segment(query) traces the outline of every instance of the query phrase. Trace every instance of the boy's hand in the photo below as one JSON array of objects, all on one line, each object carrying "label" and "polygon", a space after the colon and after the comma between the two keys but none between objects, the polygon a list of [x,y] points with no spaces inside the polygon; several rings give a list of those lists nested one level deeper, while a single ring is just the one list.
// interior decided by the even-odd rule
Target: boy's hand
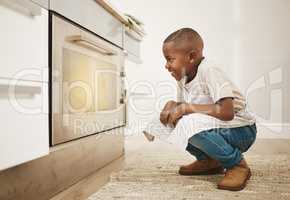
[{"label": "boy's hand", "polygon": [[168,118],[171,111],[172,110],[179,105],[178,104],[178,103],[174,101],[168,101],[164,107],[161,113],[160,114],[160,119],[161,123],[165,125],[165,127],[168,123]]},{"label": "boy's hand", "polygon": [[169,114],[168,118],[168,122],[167,122],[171,127],[175,127],[177,123],[182,117],[182,116],[186,114],[186,111],[188,104],[184,103],[182,103],[180,104],[173,109]]}]

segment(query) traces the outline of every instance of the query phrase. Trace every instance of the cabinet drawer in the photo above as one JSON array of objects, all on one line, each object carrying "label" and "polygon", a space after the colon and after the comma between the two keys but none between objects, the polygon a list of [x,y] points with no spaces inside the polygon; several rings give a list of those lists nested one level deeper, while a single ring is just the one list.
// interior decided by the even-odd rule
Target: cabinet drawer
[{"label": "cabinet drawer", "polygon": [[124,51],[125,49],[128,53],[128,54],[127,58],[132,61],[139,64],[143,61],[141,61],[140,47],[141,41],[140,41],[136,39],[132,36],[131,36],[129,31],[126,30],[124,36]]},{"label": "cabinet drawer", "polygon": [[75,22],[89,30],[104,38],[118,46],[123,47],[122,40],[123,42],[123,30],[122,23],[114,17],[104,9],[94,0],[73,0],[75,1],[67,0],[50,0],[50,9],[58,13]]},{"label": "cabinet drawer", "polygon": [[0,77],[5,78],[15,78],[24,80],[43,81],[47,82],[48,80],[48,11],[42,8],[38,5],[28,0],[19,1],[21,0],[4,0],[0,2],[0,22],[1,26],[0,49]]},{"label": "cabinet drawer", "polygon": [[42,82],[21,81],[5,79],[0,79],[0,111],[1,109],[0,118],[1,122],[0,129],[0,170],[4,169],[23,163],[48,154],[49,150],[48,107],[48,87],[47,83]]}]

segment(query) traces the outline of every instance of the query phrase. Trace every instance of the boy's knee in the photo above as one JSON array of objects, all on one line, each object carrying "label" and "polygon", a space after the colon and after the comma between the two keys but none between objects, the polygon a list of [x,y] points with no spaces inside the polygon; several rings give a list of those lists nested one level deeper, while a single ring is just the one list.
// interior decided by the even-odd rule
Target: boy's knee
[{"label": "boy's knee", "polygon": [[198,133],[189,138],[188,143],[189,143],[194,146],[198,148],[202,148],[205,143],[207,139],[207,132],[201,132],[199,133]]},{"label": "boy's knee", "polygon": [[248,151],[251,146],[252,148],[252,146],[254,143],[256,138],[254,137],[252,138],[251,138],[247,141],[242,141],[242,144],[240,148],[241,152],[247,152]]}]

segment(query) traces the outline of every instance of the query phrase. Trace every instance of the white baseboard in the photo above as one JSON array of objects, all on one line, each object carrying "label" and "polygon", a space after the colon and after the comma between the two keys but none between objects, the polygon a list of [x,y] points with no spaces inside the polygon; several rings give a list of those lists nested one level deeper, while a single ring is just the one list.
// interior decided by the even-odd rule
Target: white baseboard
[{"label": "white baseboard", "polygon": [[273,138],[286,139],[290,139],[290,123],[258,123],[257,121],[257,127],[258,131],[257,134],[257,138],[270,138],[275,139]]}]

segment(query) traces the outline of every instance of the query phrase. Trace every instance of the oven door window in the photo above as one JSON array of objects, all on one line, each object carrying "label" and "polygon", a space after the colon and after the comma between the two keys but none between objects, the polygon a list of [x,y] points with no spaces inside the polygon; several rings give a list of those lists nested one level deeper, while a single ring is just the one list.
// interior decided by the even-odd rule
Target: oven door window
[{"label": "oven door window", "polygon": [[102,111],[107,111],[114,110],[118,107],[117,94],[117,82],[118,78],[117,73],[117,66],[111,63],[80,53],[76,51],[64,48],[63,51],[63,66],[62,70],[63,80],[63,113],[69,114],[76,113],[86,113]]}]

